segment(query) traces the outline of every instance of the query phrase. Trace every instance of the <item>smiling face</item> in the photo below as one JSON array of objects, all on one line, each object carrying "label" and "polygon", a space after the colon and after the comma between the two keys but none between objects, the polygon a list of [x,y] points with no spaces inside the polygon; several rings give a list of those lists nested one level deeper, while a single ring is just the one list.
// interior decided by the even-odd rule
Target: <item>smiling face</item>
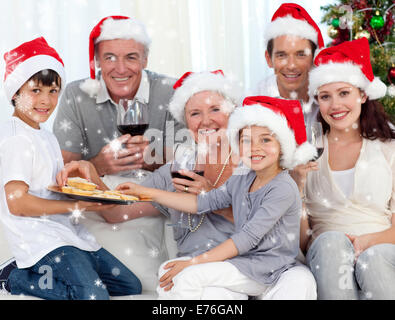
[{"label": "smiling face", "polygon": [[193,95],[186,104],[185,109],[185,118],[188,129],[192,132],[195,141],[200,143],[202,142],[211,145],[218,142],[218,140],[226,137],[226,130],[229,118],[229,102],[219,93],[211,91],[203,91]]},{"label": "smiling face", "polygon": [[50,116],[55,109],[57,104],[60,88],[55,82],[51,85],[47,86],[35,80],[29,80],[20,88],[13,98],[15,105],[14,117],[16,116],[33,128],[39,129],[39,124],[47,121]]},{"label": "smiling face", "polygon": [[146,57],[144,45],[133,40],[126,40],[118,39],[116,40],[108,40],[102,41],[97,44],[97,53],[96,58],[101,69],[103,79],[110,95],[114,102],[118,103],[121,98],[133,99],[139,87],[143,70],[147,65],[147,57]]},{"label": "smiling face", "polygon": [[318,88],[317,100],[319,104],[321,115],[331,128],[335,130],[348,130],[352,128],[356,129],[359,128],[359,119],[361,112],[361,105],[367,100],[367,96],[356,87],[346,82],[335,82],[333,83],[325,84]]},{"label": "smiling face", "polygon": [[280,168],[279,161],[280,163],[280,144],[271,131],[267,127],[255,126],[242,128],[240,135],[239,146],[241,159],[245,165],[257,172],[279,170]]},{"label": "smiling face", "polygon": [[273,39],[273,48],[271,56],[269,54],[267,50],[265,54],[266,60],[270,68],[273,68],[275,74],[280,95],[285,98],[298,99],[302,99],[307,96],[308,82],[308,74],[312,66],[313,62],[312,46],[309,40],[295,36],[289,35],[283,35]]}]

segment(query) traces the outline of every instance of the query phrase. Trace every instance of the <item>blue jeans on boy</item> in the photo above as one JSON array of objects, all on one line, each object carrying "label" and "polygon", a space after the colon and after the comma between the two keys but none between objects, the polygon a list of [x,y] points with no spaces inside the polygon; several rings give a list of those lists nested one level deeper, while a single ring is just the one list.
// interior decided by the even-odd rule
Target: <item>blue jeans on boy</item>
[{"label": "blue jeans on boy", "polygon": [[344,300],[371,299],[376,300],[395,299],[395,245],[386,243],[372,246],[361,253],[355,262],[354,255],[354,248],[352,243],[343,232],[329,231],[322,234],[315,239],[308,251],[306,257],[307,263],[311,270],[317,282],[317,287],[318,299],[325,300]]},{"label": "blue jeans on boy", "polygon": [[106,300],[111,296],[131,295],[140,294],[142,289],[140,280],[124,265],[110,253],[102,248],[100,250],[93,252],[84,251],[72,246],[64,246],[56,249],[45,256],[33,266],[25,269],[16,269],[11,272],[8,281],[12,294],[21,294],[35,296],[45,299],[58,300],[85,300],[89,299]]}]

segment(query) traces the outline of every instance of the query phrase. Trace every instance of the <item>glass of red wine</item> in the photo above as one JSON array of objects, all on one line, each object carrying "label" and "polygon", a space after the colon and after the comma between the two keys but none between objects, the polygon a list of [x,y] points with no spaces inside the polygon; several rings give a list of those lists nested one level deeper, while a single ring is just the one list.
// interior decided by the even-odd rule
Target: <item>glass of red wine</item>
[{"label": "glass of red wine", "polygon": [[311,130],[308,136],[308,139],[311,144],[317,149],[317,156],[316,156],[311,160],[314,161],[318,160],[323,153],[324,149],[323,135],[323,131],[322,124],[319,122],[314,122],[311,126],[310,130]]},{"label": "glass of red wine", "polygon": [[[177,144],[174,151],[173,155],[173,159],[170,168],[172,178],[176,178],[194,181],[194,179],[180,173],[179,170],[186,170],[191,171],[203,177],[204,173],[204,164],[201,153],[200,155],[197,149],[192,146],[183,144]],[[196,219],[196,215],[192,215],[193,217],[189,217],[182,212],[181,211],[178,221],[174,223],[168,224],[166,225],[171,226],[175,226],[181,228],[189,228],[189,224],[188,219]]]},{"label": "glass of red wine", "polygon": [[191,171],[201,176],[205,175],[204,174],[204,166],[202,161],[199,161],[199,155],[196,148],[192,146],[180,144],[177,144],[174,151],[173,160],[170,169],[172,178],[176,178],[185,179],[191,181],[195,180],[185,175],[183,175],[178,171],[182,170],[186,170]]},{"label": "glass of red wine", "polygon": [[[126,134],[130,134],[132,136],[142,136],[148,128],[149,124],[149,118],[148,107],[144,104],[140,102],[136,99],[134,100],[124,99],[120,99],[119,104],[121,109],[117,116],[117,127],[122,135]],[[146,173],[142,169],[138,169],[131,172],[132,177],[140,180],[146,177]]]}]

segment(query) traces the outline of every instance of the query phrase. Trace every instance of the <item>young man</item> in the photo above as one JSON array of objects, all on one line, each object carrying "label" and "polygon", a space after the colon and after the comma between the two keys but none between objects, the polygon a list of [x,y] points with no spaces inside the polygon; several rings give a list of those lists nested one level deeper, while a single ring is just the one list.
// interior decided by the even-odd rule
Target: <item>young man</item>
[{"label": "young man", "polygon": [[[146,105],[149,111],[149,129],[156,129],[156,145],[160,145],[159,151],[156,149],[156,155],[159,159],[156,166],[164,163],[163,154],[160,149],[166,147],[166,139],[171,143],[174,129],[174,135],[182,125],[174,121],[167,109],[168,104],[173,92],[174,79],[145,70],[148,60],[149,47],[151,42],[143,24],[134,19],[122,16],[111,16],[102,19],[92,30],[89,41],[90,69],[90,78],[73,82],[67,86],[60,102],[59,108],[53,129],[62,149],[62,153],[65,163],[82,159],[92,161],[100,175],[109,175],[121,173],[139,168],[154,169],[143,161],[143,153],[149,143],[140,136],[120,135],[117,126],[117,112],[126,112],[118,104],[121,99],[137,100]],[[96,76],[95,69],[96,65],[102,71]]]},{"label": "young man", "polygon": [[320,31],[317,25],[303,7],[296,4],[289,3],[287,4],[282,4],[274,14],[270,23],[265,32],[266,50],[265,57],[269,67],[274,69],[274,75],[267,77],[260,82],[257,89],[257,94],[270,96],[280,98],[301,100],[305,117],[306,127],[308,132],[311,125],[316,119],[319,109],[308,96],[308,74],[313,64],[313,59],[315,51],[324,47],[324,42]]}]

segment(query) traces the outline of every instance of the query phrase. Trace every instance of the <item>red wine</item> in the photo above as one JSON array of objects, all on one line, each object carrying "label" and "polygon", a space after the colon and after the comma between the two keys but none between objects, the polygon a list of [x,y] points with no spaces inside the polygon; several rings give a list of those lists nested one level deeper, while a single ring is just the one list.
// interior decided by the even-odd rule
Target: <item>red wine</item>
[{"label": "red wine", "polygon": [[313,162],[314,161],[318,160],[323,153],[324,152],[324,148],[316,148],[317,150],[317,156],[313,158]]},{"label": "red wine", "polygon": [[[194,181],[193,179],[187,176],[181,174],[177,171],[172,171],[171,174],[172,178],[177,178],[184,179],[192,181]],[[204,171],[192,171],[195,173],[201,176],[205,175],[204,174]]]},{"label": "red wine", "polygon": [[118,125],[117,127],[119,131],[123,134],[129,134],[132,136],[143,135],[146,130],[147,130],[148,126],[148,124],[134,124],[130,125]]}]

